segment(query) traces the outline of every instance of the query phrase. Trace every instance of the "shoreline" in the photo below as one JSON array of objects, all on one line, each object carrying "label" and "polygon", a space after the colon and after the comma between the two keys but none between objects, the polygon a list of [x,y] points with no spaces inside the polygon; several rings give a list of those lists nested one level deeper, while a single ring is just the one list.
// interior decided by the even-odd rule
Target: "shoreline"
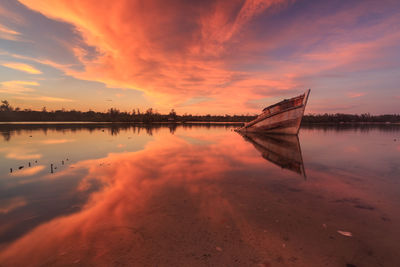
[{"label": "shoreline", "polygon": [[[244,124],[245,122],[228,122],[220,121],[222,122],[212,121],[190,121],[180,122],[182,121],[170,122],[122,122],[92,121],[1,121],[0,125],[65,125],[96,124],[133,124],[144,125],[163,124],[168,125],[175,124],[173,125],[196,124],[203,124],[226,125],[235,125]],[[302,122],[302,125],[330,125],[334,126],[347,125],[400,125],[400,122]]]}]

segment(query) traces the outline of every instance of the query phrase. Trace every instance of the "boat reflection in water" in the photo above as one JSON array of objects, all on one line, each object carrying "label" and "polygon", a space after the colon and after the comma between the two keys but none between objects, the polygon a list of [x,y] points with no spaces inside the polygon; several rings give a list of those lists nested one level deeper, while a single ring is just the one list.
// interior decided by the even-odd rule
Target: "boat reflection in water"
[{"label": "boat reflection in water", "polygon": [[245,140],[253,144],[256,149],[261,153],[262,157],[280,167],[286,169],[290,170],[299,174],[306,178],[299,139],[297,135],[280,135],[257,133],[242,133],[241,134]]}]

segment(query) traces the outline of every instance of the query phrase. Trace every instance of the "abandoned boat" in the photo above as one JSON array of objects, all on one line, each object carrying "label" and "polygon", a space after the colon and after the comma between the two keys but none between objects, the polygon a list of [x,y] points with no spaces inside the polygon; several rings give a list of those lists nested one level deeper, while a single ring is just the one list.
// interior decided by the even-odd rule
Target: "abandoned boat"
[{"label": "abandoned boat", "polygon": [[299,140],[297,135],[277,135],[275,134],[271,135],[263,133],[240,133],[244,139],[249,142],[253,144],[256,149],[260,152],[262,157],[272,163],[282,168],[295,172],[302,176],[306,179],[306,175],[302,157],[302,154]]},{"label": "abandoned boat", "polygon": [[286,99],[282,101],[267,107],[262,112],[257,118],[250,122],[244,124],[244,126],[235,131],[242,132],[263,132],[267,133],[288,134],[298,134],[301,122],[310,92],[310,89],[303,94],[290,99]]}]

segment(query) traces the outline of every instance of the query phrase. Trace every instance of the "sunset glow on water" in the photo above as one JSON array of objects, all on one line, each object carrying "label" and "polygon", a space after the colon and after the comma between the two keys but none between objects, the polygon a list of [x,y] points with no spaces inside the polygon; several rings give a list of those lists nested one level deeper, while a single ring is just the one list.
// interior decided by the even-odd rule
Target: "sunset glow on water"
[{"label": "sunset glow on water", "polygon": [[[150,266],[323,266],[397,266],[400,262],[398,256],[400,176],[398,144],[393,140],[400,137],[400,128],[303,128],[300,133],[299,143],[306,176],[266,159],[268,154],[279,153],[280,149],[264,150],[232,131],[233,126],[161,126],[157,127],[96,125],[91,126],[77,125],[58,127],[48,126],[2,126],[1,150],[0,262],[5,266],[41,266],[46,265],[111,266],[119,265]],[[264,146],[272,145],[267,138]],[[51,174],[50,163],[54,168]]]}]

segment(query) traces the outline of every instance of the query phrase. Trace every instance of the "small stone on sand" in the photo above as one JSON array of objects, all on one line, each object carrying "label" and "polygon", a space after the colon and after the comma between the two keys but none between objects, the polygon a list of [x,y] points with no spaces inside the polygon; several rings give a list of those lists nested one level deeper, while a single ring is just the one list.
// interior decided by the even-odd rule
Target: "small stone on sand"
[{"label": "small stone on sand", "polygon": [[350,232],[338,230],[337,232],[342,235],[350,237],[352,236],[352,233]]}]

